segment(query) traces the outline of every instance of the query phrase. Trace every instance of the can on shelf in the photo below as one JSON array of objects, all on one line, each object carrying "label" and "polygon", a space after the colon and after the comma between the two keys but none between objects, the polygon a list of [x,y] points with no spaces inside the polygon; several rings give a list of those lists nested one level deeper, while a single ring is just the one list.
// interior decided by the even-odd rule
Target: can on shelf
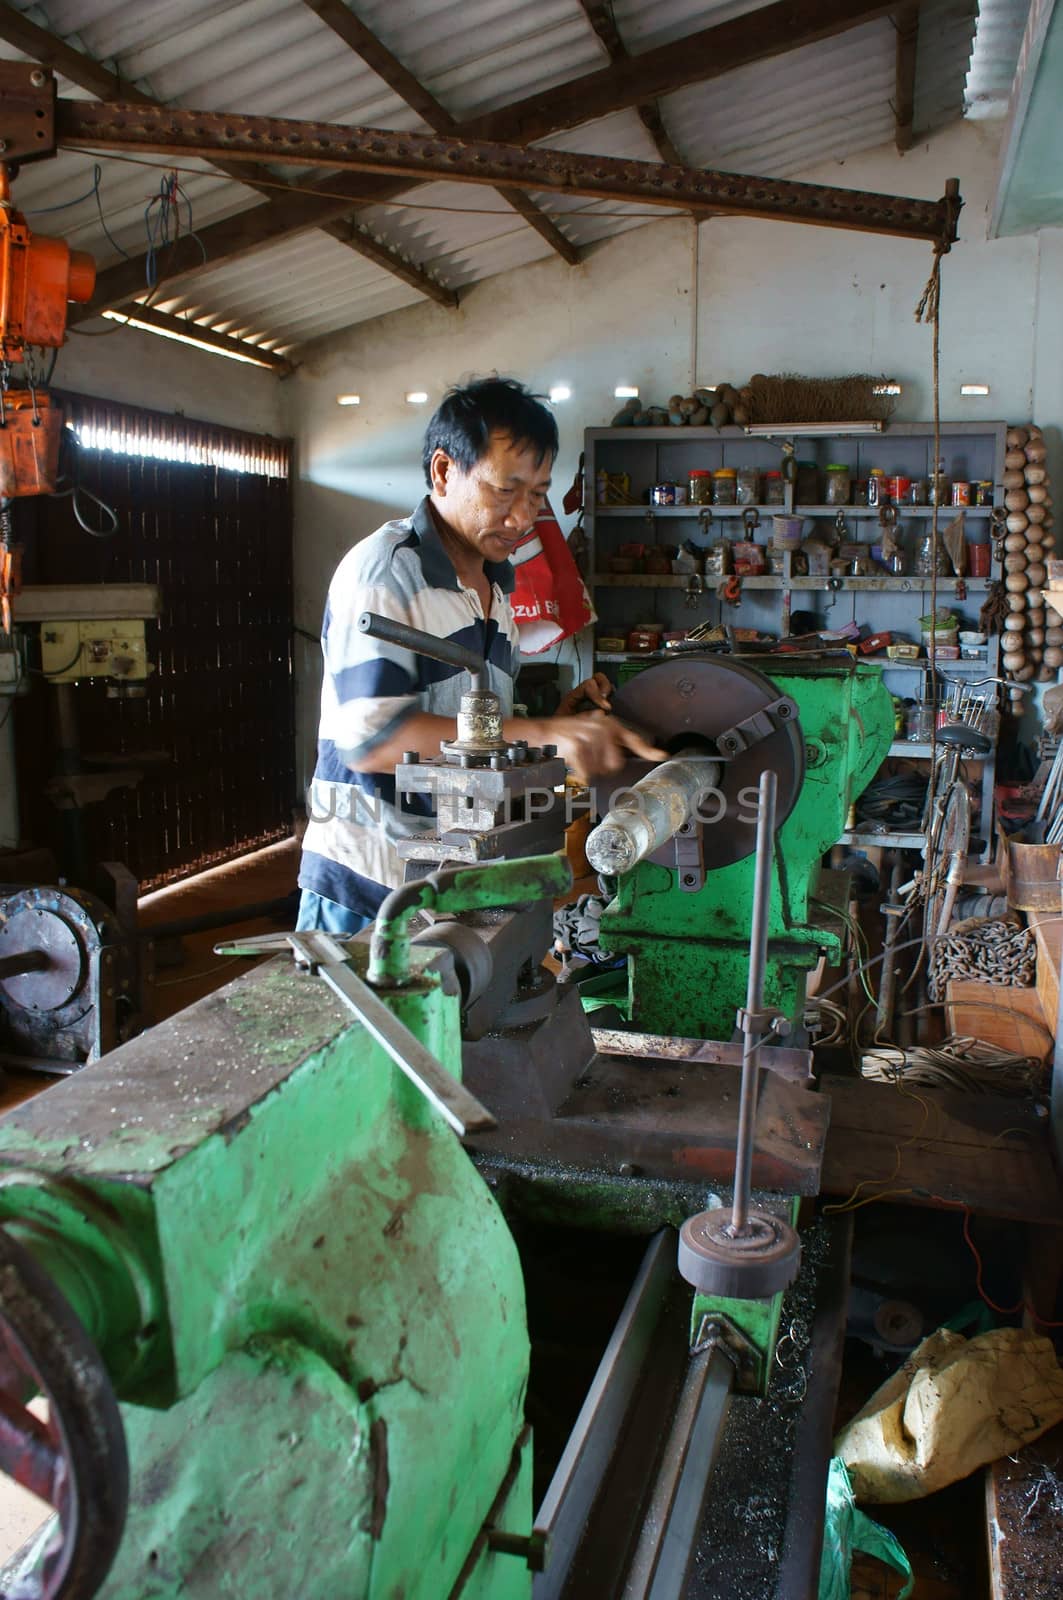
[{"label": "can on shelf", "polygon": [[994,484],[992,480],[980,480],[975,483],[975,505],[981,507],[992,507],[994,500]]},{"label": "can on shelf", "polygon": [[677,485],[673,483],[662,483],[652,486],[650,493],[650,503],[655,506],[673,506],[682,502],[677,499]]},{"label": "can on shelf", "polygon": [[954,480],[952,484],[951,504],[955,507],[963,507],[970,506],[972,502],[971,493],[971,483],[967,481]]},{"label": "can on shelf", "polygon": [[909,502],[912,480],[906,476],[895,475],[887,478],[887,490],[889,497],[895,505],[902,505]]}]

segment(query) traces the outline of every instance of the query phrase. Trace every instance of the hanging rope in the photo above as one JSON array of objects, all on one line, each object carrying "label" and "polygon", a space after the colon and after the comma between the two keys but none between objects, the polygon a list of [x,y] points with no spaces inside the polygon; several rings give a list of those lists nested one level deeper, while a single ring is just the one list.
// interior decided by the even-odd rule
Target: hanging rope
[{"label": "hanging rope", "polygon": [[915,312],[916,322],[930,323],[932,335],[933,459],[931,482],[932,488],[931,542],[929,665],[928,673],[932,707],[930,749],[930,807],[927,818],[932,819],[934,806],[937,802],[936,789],[938,743],[937,739],[936,678],[938,573],[939,559],[939,510],[943,480],[940,470],[940,297],[942,256],[950,251],[960,206],[958,187],[951,179],[946,187],[945,199],[946,217],[942,236],[935,242],[932,270]]}]

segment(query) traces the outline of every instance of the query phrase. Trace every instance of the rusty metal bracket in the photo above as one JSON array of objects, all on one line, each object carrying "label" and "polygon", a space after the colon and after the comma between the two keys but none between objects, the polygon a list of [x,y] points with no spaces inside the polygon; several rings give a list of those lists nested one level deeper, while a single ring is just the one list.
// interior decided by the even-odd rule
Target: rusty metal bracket
[{"label": "rusty metal bracket", "polygon": [[62,99],[56,107],[56,134],[62,148],[133,150],[227,161],[269,161],[388,174],[415,181],[435,178],[660,206],[706,209],[726,215],[793,221],[909,237],[949,245],[956,239],[959,196],[930,201],[764,177],[573,153],[546,147],[531,148],[451,135],[427,135],[325,122],[180,109],[160,106]]},{"label": "rusty metal bracket", "polygon": [[6,162],[18,161],[22,162],[54,156],[56,152],[55,118],[56,80],[52,71],[31,62],[0,60],[0,157]]}]

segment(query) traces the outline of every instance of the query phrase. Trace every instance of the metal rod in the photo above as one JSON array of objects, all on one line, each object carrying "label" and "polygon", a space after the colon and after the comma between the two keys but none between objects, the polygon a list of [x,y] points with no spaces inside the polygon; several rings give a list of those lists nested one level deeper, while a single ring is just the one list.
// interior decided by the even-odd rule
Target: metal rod
[{"label": "metal rod", "polygon": [[699,752],[686,751],[660,764],[627,790],[589,836],[585,847],[588,860],[596,872],[612,875],[625,873],[672,839],[688,821],[704,793],[717,787],[723,765]]},{"label": "metal rod", "polygon": [[25,973],[44,970],[50,965],[48,955],[43,950],[27,950],[0,957],[0,981]]},{"label": "metal rod", "polygon": [[392,619],[367,611],[358,616],[357,628],[372,637],[470,672],[473,692],[481,692],[484,685],[485,663],[482,657],[471,650]]},{"label": "metal rod", "polygon": [[763,1035],[757,1021],[763,1006],[763,986],[767,952],[767,933],[775,826],[777,779],[773,770],[766,768],[760,775],[755,855],[755,869],[746,1011],[743,1024],[744,1041],[732,1213],[732,1232],[737,1235],[745,1232],[748,1214],[759,1073],[759,1045]]}]

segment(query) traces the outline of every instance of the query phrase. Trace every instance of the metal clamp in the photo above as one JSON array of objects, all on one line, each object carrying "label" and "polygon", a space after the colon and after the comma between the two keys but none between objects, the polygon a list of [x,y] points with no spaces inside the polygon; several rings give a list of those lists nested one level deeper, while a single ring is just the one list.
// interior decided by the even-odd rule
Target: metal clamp
[{"label": "metal clamp", "polygon": [[460,1137],[497,1127],[495,1118],[436,1058],[351,967],[347,950],[330,934],[318,930],[254,936],[214,947],[217,954],[254,955],[291,952],[297,964],[322,977],[430,1104]]},{"label": "metal clamp", "polygon": [[763,1036],[772,1033],[778,1036],[784,1036],[790,1032],[790,1022],[784,1013],[776,1008],[765,1008],[759,1011],[751,1011],[743,1006],[736,1011],[736,1025],[740,1032]]},{"label": "metal clamp", "polygon": [[777,724],[796,718],[799,712],[796,703],[791,697],[783,695],[771,702],[740,723],[716,735],[716,745],[721,756],[732,758],[741,754],[777,731]]}]

